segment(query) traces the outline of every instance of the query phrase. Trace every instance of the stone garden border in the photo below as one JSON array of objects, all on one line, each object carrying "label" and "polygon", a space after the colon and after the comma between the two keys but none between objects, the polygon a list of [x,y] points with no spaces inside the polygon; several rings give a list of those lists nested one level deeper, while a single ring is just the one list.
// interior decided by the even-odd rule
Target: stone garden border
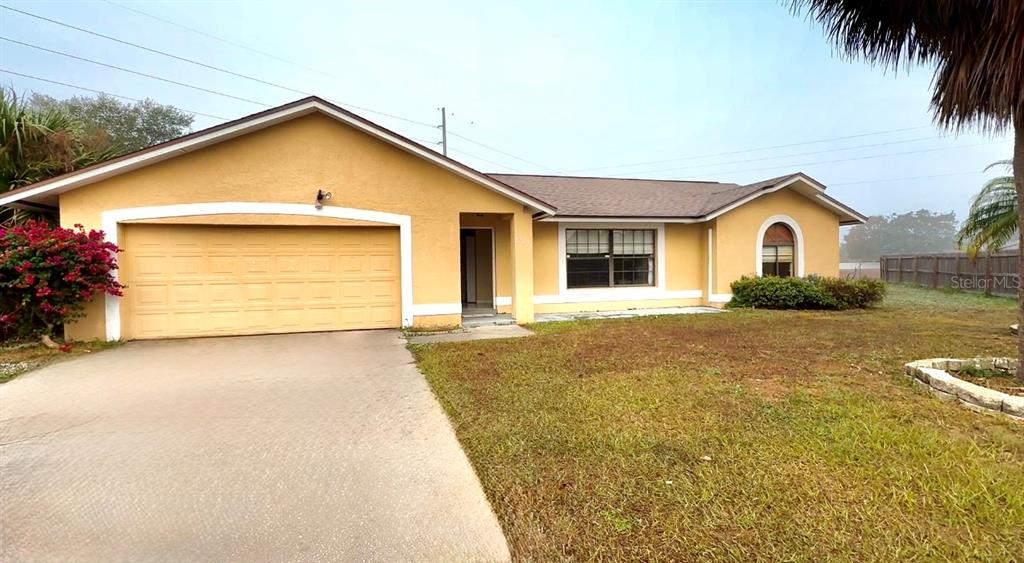
[{"label": "stone garden border", "polygon": [[996,369],[1013,373],[1017,367],[1017,360],[1010,358],[982,358],[966,359],[934,358],[905,363],[905,372],[919,386],[926,388],[941,399],[949,401],[958,401],[967,407],[985,412],[1001,413],[1019,420],[1024,420],[1024,397],[1011,395],[962,380],[950,374],[947,370],[958,370],[966,366],[972,366],[982,369]]}]

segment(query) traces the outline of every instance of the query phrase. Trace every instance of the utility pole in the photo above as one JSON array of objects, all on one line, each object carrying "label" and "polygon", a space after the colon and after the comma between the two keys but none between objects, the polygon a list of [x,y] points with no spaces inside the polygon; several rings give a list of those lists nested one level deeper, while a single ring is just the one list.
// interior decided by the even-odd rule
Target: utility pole
[{"label": "utility pole", "polygon": [[442,137],[442,154],[447,157],[447,139],[446,116],[446,110],[445,106],[440,108],[441,114],[441,123],[439,127],[441,129]]}]

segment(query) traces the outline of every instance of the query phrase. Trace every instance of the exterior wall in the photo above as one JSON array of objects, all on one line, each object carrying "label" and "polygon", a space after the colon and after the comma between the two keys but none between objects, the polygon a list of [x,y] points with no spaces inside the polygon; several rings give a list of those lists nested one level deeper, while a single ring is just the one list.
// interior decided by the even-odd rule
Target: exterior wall
[{"label": "exterior wall", "polygon": [[803,248],[796,249],[798,256],[802,251],[804,263],[796,265],[795,271],[805,275],[816,274],[828,276],[837,276],[839,272],[839,219],[837,215],[806,197],[789,189],[783,189],[754,200],[719,217],[714,221],[715,277],[714,286],[715,294],[729,295],[731,282],[745,275],[754,275],[757,270],[757,249],[762,244],[758,237],[759,230],[769,218],[778,215],[789,216],[799,227]]},{"label": "exterior wall", "polygon": [[[577,223],[535,222],[533,244],[534,268],[535,312],[542,313],[625,310],[627,309],[702,305],[703,301],[703,279],[707,278],[703,260],[701,226],[693,224],[646,224],[626,223],[618,225],[603,223]],[[664,249],[656,250],[657,259],[664,260],[664,284],[657,287],[616,287],[597,290],[563,289],[560,270],[565,258],[559,241],[564,227],[593,228],[654,228],[662,230]]]},{"label": "exterior wall", "polygon": [[536,295],[551,295],[559,293],[559,282],[558,263],[561,259],[558,254],[558,223],[536,222],[534,226],[534,289]]},{"label": "exterior wall", "polygon": [[[460,212],[503,214],[521,222],[531,217],[522,205],[323,115],[315,113],[68,192],[60,196],[61,221],[65,226],[80,223],[89,228],[101,228],[101,213],[111,209],[205,202],[280,202],[312,205],[318,188],[334,193],[325,204],[402,214],[412,216],[413,307],[426,312],[413,320],[416,325],[448,323],[458,318],[460,300],[459,243]],[[87,306],[86,318],[68,328],[68,337],[80,339],[103,338],[104,314],[102,299]],[[270,217],[260,215],[245,218],[246,224],[309,224],[306,218],[286,216]],[[526,278],[516,282],[532,290],[532,269],[526,264]],[[443,318],[429,320],[428,314]],[[217,221],[208,217],[197,221]]]}]

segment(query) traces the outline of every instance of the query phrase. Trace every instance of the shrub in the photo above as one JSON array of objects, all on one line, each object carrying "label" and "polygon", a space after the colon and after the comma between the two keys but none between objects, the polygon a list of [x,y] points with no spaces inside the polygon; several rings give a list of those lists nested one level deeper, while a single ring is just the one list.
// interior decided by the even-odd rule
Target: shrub
[{"label": "shrub", "polygon": [[0,230],[0,323],[7,332],[22,336],[39,336],[48,345],[52,345],[50,338],[55,327],[82,316],[85,303],[100,294],[121,295],[122,287],[113,277],[112,273],[117,267],[115,253],[119,251],[117,245],[105,241],[102,231],[91,230],[86,232],[81,225],[76,225],[74,230],[49,225],[39,221],[30,221],[24,224]]},{"label": "shrub", "polygon": [[876,304],[884,298],[885,286],[881,281],[860,279],[852,280],[814,276],[804,278],[771,276],[761,277],[745,276],[731,284],[733,297],[727,306],[775,309],[836,309],[865,308]]},{"label": "shrub", "polygon": [[861,279],[851,279],[811,276],[809,278],[822,290],[836,301],[839,309],[864,308],[873,306],[881,302],[885,295],[886,285],[881,280]]}]

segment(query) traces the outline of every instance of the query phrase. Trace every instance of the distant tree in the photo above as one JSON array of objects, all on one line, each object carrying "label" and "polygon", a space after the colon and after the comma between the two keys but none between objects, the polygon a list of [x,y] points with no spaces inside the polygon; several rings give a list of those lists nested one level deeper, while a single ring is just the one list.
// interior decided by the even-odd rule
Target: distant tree
[{"label": "distant tree", "polygon": [[29,104],[37,110],[62,110],[82,122],[87,130],[105,132],[109,137],[111,145],[117,154],[127,153],[178,137],[190,132],[194,119],[193,115],[169,105],[164,105],[148,99],[133,103],[126,103],[107,95],[92,97],[75,96],[64,100],[37,93],[32,95]]},{"label": "distant tree", "polygon": [[[996,177],[986,182],[973,200],[969,214],[958,234],[958,243],[974,256],[981,250],[996,251],[1010,243],[1018,233],[1018,202],[1013,175]],[[1003,167],[1012,171],[1012,160],[1000,160],[986,167],[986,171],[996,167]]]},{"label": "distant tree", "polygon": [[865,224],[852,227],[844,239],[841,248],[841,253],[844,259],[858,261],[877,260],[881,255],[951,251],[957,248],[957,222],[953,212],[943,214],[922,209],[911,213],[871,216]]}]

